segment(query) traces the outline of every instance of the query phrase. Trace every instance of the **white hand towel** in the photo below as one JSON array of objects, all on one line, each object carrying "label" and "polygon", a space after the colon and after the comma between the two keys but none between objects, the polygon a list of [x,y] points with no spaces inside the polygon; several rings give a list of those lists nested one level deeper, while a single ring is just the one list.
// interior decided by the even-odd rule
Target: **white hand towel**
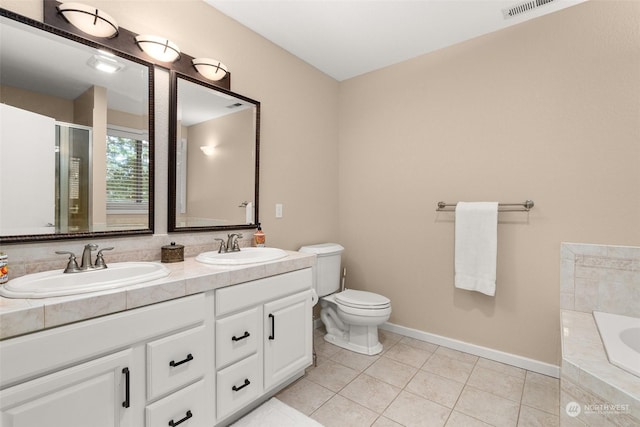
[{"label": "white hand towel", "polygon": [[495,296],[497,253],[497,226],[498,202],[459,202],[456,207],[455,214],[455,287],[462,289],[476,291],[491,296]]},{"label": "white hand towel", "polygon": [[253,212],[254,214],[253,207],[253,202],[248,202],[245,207],[245,217],[246,215],[245,223],[248,224],[253,224]]}]

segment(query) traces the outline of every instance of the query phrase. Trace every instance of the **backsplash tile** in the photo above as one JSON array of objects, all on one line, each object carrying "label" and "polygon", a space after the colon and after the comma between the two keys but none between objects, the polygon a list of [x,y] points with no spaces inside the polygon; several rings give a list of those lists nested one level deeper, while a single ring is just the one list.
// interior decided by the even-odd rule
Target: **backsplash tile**
[{"label": "backsplash tile", "polygon": [[640,317],[640,247],[562,243],[561,252],[560,303],[561,309],[573,310],[590,313],[595,310],[636,317]]}]

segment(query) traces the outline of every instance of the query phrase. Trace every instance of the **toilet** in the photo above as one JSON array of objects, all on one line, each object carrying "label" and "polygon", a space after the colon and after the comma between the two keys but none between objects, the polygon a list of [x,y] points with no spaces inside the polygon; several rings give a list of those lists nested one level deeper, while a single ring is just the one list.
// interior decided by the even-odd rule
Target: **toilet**
[{"label": "toilet", "polygon": [[381,353],[383,347],[378,338],[378,326],[387,321],[391,313],[391,307],[390,300],[384,296],[369,292],[349,289],[341,290],[341,279],[340,275],[341,255],[344,249],[341,245],[333,243],[324,243],[301,247],[299,252],[317,254],[317,265],[314,271],[314,289],[320,298],[321,310],[320,317],[326,328],[327,333],[324,337],[325,341],[354,352],[370,355]]}]

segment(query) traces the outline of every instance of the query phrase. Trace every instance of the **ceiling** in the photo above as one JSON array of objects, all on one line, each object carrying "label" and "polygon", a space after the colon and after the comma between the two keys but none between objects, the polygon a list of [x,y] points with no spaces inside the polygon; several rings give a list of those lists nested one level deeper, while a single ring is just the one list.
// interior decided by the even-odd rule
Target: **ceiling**
[{"label": "ceiling", "polygon": [[[415,57],[581,3],[586,0],[362,0],[204,0],[210,5],[296,56],[337,80],[341,81]],[[526,3],[534,7],[530,10],[505,20],[502,10]]]}]

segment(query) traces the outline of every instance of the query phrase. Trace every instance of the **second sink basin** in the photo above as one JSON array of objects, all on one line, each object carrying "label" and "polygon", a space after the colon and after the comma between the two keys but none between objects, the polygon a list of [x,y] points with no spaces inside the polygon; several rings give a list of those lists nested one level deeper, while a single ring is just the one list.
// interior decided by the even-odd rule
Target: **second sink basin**
[{"label": "second sink basin", "polygon": [[166,267],[158,263],[148,262],[121,262],[123,263],[110,263],[106,269],[84,271],[77,273],[64,273],[60,270],[31,274],[13,279],[0,287],[0,295],[9,298],[42,298],[71,295],[112,289],[146,282],[168,276],[170,272]]},{"label": "second sink basin", "polygon": [[238,252],[217,253],[217,251],[203,252],[196,257],[196,261],[207,264],[222,265],[238,265],[271,261],[286,257],[288,253],[282,249],[266,247],[249,247],[247,248],[243,248]]}]

